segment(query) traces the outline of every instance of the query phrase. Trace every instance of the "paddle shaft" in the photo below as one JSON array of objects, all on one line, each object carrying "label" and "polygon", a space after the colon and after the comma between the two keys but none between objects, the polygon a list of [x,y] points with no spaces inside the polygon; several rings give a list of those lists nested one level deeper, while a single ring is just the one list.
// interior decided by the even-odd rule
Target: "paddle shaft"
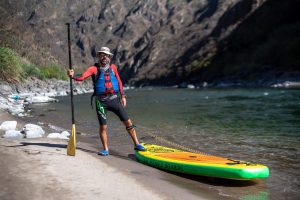
[{"label": "paddle shaft", "polygon": [[[71,48],[70,31],[70,23],[66,23],[68,32],[68,48],[69,64],[69,68],[70,70],[72,69],[72,65]],[[72,124],[75,124],[74,114],[74,110],[73,95],[73,83],[71,75],[70,77],[70,89],[71,99],[71,103],[72,119]]]}]

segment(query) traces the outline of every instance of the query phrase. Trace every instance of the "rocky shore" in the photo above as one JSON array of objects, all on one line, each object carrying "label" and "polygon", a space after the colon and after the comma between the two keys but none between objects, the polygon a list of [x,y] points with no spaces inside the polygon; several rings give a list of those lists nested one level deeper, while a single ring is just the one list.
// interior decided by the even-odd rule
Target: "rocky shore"
[{"label": "rocky shore", "polygon": [[[70,85],[69,81],[65,81],[53,79],[43,81],[33,77],[27,79],[24,83],[18,84],[0,83],[0,109],[7,110],[10,114],[22,117],[30,115],[30,110],[25,109],[26,105],[33,103],[37,103],[56,102],[55,97],[60,96],[64,96],[68,95]],[[88,93],[92,92],[92,83],[88,81],[83,82],[74,82],[74,94],[81,94]]]},{"label": "rocky shore", "polygon": [[[21,84],[16,84],[0,83],[0,112],[7,112],[14,116],[21,117],[27,117],[31,115],[31,110],[27,109],[27,105],[32,104],[38,103],[59,102],[55,97],[60,96],[64,96],[68,95],[69,91],[69,82],[67,81],[57,80],[53,79],[44,81],[34,78],[30,78]],[[51,138],[63,139],[68,140],[70,135],[68,131],[62,130],[56,130],[50,128],[50,132],[45,134],[42,124],[25,124],[21,127],[17,128],[18,121],[14,120],[3,120],[0,124],[0,130],[4,131],[3,138],[12,138],[16,139],[27,138],[40,138],[44,137]],[[74,94],[81,94],[91,92],[90,88],[92,88],[90,82],[85,82],[81,83],[74,83]]]}]

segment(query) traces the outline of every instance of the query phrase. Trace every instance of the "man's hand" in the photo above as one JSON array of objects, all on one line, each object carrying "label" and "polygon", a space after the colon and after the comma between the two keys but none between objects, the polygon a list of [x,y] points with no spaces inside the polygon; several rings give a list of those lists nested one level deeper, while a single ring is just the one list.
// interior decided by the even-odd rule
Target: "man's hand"
[{"label": "man's hand", "polygon": [[67,72],[68,76],[73,77],[74,75],[74,70],[72,69],[71,69],[67,70]]},{"label": "man's hand", "polygon": [[126,98],[127,97],[123,96],[121,98],[121,103],[123,107],[126,107]]}]

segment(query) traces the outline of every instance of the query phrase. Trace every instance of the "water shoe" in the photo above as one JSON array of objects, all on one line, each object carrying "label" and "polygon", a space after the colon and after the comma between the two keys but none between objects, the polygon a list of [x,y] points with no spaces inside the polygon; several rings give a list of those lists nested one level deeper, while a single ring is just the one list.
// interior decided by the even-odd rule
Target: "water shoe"
[{"label": "water shoe", "polygon": [[109,155],[109,151],[107,150],[103,150],[102,152],[98,152],[98,155],[104,156],[108,156]]},{"label": "water shoe", "polygon": [[141,145],[142,144],[137,144],[134,149],[134,150],[141,151],[146,151],[146,148]]}]

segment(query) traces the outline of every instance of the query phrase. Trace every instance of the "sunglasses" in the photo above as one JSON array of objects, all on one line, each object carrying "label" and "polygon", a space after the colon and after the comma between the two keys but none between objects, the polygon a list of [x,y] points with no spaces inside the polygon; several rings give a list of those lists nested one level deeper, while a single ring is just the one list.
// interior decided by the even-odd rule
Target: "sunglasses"
[{"label": "sunglasses", "polygon": [[112,55],[104,54],[99,54],[99,57],[106,57],[110,58],[111,56]]}]

